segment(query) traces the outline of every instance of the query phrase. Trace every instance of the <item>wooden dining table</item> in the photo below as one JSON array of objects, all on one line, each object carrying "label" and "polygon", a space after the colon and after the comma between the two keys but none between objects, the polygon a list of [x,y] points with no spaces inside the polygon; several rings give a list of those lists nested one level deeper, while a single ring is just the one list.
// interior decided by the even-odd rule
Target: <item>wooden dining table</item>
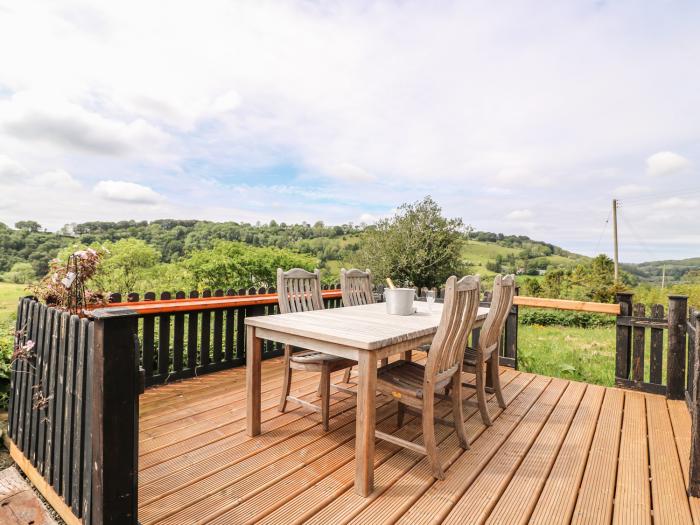
[{"label": "wooden dining table", "polygon": [[[247,327],[246,381],[247,397],[247,434],[252,437],[261,434],[261,377],[262,341],[268,340],[351,359],[358,362],[356,425],[355,478],[355,492],[365,498],[373,492],[375,432],[375,403],[378,360],[400,353],[408,353],[426,343],[430,343],[437,330],[442,311],[442,304],[436,303],[415,302],[416,313],[406,316],[388,314],[384,303],[264,316],[248,317],[244,320]],[[481,327],[489,309],[480,306],[474,327]]]}]

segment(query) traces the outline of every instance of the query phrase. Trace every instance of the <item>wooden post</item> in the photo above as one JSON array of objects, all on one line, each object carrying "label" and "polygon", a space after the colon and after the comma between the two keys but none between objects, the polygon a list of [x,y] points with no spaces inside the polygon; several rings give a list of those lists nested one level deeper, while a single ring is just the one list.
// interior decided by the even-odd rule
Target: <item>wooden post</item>
[{"label": "wooden post", "polygon": [[138,354],[136,350],[137,316],[110,316],[109,309],[95,311],[92,398],[89,402],[92,418],[92,525],[116,525],[137,524],[138,464]]},{"label": "wooden post", "polygon": [[[503,356],[507,358],[507,362],[503,363],[516,369],[518,368],[517,348],[518,338],[518,314],[519,316],[518,305],[514,304],[506,319],[505,327],[504,348]],[[516,285],[515,292],[515,296],[519,295],[519,287]]]},{"label": "wooden post", "polygon": [[699,393],[700,379],[700,335],[698,332],[700,325],[700,312],[694,311],[691,320],[695,328],[694,332],[695,336],[693,339],[694,346],[692,354],[694,356],[693,363],[689,362],[688,366],[694,369],[692,389],[693,394],[690,408],[692,421],[691,434],[691,444],[689,474],[688,487],[688,495],[695,497],[700,497],[700,397]]},{"label": "wooden post", "polygon": [[[616,379],[629,379],[631,360],[631,326],[616,325],[616,366],[615,371]],[[633,294],[628,292],[617,292],[616,299],[620,306],[620,312],[619,317],[632,316],[632,306]]]},{"label": "wooden post", "polygon": [[680,295],[671,295],[669,298],[668,321],[669,325],[668,336],[667,381],[668,386],[667,395],[669,399],[684,399],[684,389],[686,350],[687,316],[687,309],[688,297]]}]

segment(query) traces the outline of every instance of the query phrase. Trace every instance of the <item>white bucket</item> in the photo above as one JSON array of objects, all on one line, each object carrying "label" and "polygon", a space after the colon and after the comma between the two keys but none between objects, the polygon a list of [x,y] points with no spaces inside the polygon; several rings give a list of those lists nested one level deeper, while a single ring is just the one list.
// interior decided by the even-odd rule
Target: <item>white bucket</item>
[{"label": "white bucket", "polygon": [[384,290],[384,295],[387,308],[387,313],[394,315],[400,315],[404,316],[413,314],[415,311],[413,306],[413,302],[415,297],[415,290],[412,288],[388,288]]}]

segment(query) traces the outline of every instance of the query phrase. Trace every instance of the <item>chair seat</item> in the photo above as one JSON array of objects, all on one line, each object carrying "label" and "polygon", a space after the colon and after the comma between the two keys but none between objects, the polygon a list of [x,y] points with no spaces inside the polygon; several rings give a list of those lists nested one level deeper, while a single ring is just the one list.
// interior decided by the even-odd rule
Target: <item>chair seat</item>
[{"label": "chair seat", "polygon": [[337,356],[316,351],[303,351],[292,354],[290,358],[291,363],[295,363],[299,365],[319,365],[327,364],[334,371],[350,367],[356,364],[355,361],[345,358]]},{"label": "chair seat", "polygon": [[[425,371],[425,367],[417,363],[410,361],[399,360],[382,367],[378,370],[377,389],[385,393],[398,397],[406,395],[419,399],[423,399],[423,386]],[[439,382],[435,386],[436,390],[443,388],[452,380],[449,378]]]},{"label": "chair seat", "polygon": [[466,347],[464,354],[464,358],[463,361],[464,365],[475,367],[478,359],[478,354],[476,350],[470,347]]}]

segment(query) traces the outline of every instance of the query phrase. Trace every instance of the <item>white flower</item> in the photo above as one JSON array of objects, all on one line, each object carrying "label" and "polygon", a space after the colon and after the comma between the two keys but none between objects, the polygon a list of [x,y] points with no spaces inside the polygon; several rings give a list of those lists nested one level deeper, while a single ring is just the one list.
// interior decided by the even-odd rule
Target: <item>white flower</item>
[{"label": "white flower", "polygon": [[25,352],[30,352],[35,346],[35,342],[31,340],[29,340],[23,345],[22,350]]}]

